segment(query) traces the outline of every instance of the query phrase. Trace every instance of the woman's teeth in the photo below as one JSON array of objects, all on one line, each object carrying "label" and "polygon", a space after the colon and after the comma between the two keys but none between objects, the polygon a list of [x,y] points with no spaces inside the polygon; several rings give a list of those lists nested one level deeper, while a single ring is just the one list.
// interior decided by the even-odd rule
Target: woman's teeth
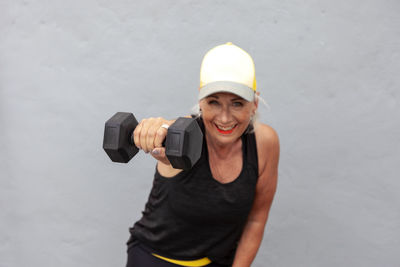
[{"label": "woman's teeth", "polygon": [[227,127],[219,126],[217,125],[218,128],[224,131],[228,131],[234,128],[236,126],[234,125]]},{"label": "woman's teeth", "polygon": [[217,130],[221,133],[224,134],[228,134],[232,133],[234,129],[235,129],[237,125],[236,124],[231,126],[226,127],[218,125],[216,125]]}]

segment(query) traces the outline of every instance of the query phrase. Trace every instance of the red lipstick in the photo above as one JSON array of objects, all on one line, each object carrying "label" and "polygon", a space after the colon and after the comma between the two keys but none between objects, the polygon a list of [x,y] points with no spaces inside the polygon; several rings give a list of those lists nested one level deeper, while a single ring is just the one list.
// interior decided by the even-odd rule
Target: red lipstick
[{"label": "red lipstick", "polygon": [[217,127],[219,126],[216,126],[217,130],[222,134],[227,134],[225,135],[230,134],[231,134],[237,126],[236,124],[232,129],[228,130],[226,130],[226,131],[219,128]]}]

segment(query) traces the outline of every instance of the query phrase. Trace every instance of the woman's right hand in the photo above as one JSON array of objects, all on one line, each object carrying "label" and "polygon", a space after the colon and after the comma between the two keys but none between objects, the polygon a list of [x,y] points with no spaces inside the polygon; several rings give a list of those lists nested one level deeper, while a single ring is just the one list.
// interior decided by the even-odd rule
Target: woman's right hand
[{"label": "woman's right hand", "polygon": [[154,118],[152,117],[141,120],[140,123],[136,127],[133,133],[134,141],[135,146],[147,153],[151,152],[151,155],[158,160],[167,165],[171,165],[167,158],[165,154],[165,149],[162,145],[162,143],[166,137],[167,133],[167,129],[161,126],[164,125],[170,125],[175,121],[167,120],[160,117]]}]

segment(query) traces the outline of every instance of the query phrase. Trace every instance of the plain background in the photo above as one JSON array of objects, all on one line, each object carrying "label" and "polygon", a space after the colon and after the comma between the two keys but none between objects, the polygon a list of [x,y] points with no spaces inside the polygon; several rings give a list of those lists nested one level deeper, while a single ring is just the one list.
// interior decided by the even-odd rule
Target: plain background
[{"label": "plain background", "polygon": [[230,41],[248,51],[255,60],[259,91],[270,107],[260,106],[261,121],[275,127],[281,139],[281,156],[278,188],[262,244],[253,266],[400,266],[400,155],[399,91],[400,85],[400,1],[370,0],[322,1],[311,0],[229,1],[216,0],[192,1],[167,0],[127,1],[85,0],[55,1],[7,0],[0,3],[0,267],[35,266],[83,267],[94,266],[124,266],[126,261],[125,243],[129,236],[128,229],[140,217],[152,183],[155,160],[141,152],[128,165],[112,164],[102,149],[104,122],[117,111],[132,111],[138,119],[153,116],[172,118],[187,114],[196,102],[201,57],[212,47]]}]

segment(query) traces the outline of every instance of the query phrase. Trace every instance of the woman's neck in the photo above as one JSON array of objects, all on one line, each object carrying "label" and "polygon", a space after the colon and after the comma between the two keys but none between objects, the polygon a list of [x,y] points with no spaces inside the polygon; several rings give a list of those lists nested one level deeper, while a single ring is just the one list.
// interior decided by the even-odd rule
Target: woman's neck
[{"label": "woman's neck", "polygon": [[211,138],[206,134],[206,139],[209,156],[211,154],[215,156],[220,159],[225,159],[231,157],[231,155],[236,153],[239,149],[241,152],[241,138],[239,138],[235,141],[233,143],[227,144],[222,144],[217,142]]}]

